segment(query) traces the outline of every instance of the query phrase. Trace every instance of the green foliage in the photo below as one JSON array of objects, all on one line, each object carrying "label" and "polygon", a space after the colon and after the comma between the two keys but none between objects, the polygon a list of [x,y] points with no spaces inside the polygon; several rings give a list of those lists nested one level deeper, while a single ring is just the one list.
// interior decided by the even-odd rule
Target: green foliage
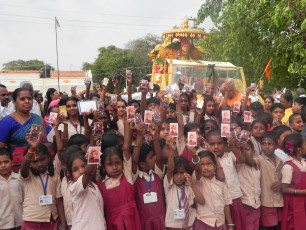
[{"label": "green foliage", "polygon": [[[224,2],[220,1],[207,1],[198,12],[198,22],[202,22],[208,16],[212,17],[215,24],[216,28],[210,32],[210,42],[200,41],[199,43],[209,54],[205,59],[217,61],[229,61],[236,65],[244,68],[246,78],[249,83],[259,80],[270,58],[272,58],[271,69],[271,81],[266,81],[265,90],[271,90],[274,86],[279,86],[294,89],[300,84],[305,87],[305,81],[301,81],[306,75],[306,47],[305,43],[306,39],[305,28],[306,0],[300,0],[289,1],[283,0],[276,1],[256,0],[252,0],[228,1]],[[214,9],[211,14],[207,7]],[[222,8],[222,15],[218,17],[221,11]]]},{"label": "green foliage", "polygon": [[[125,85],[125,77],[124,79],[126,69],[131,69],[133,74],[133,84],[138,86],[140,78],[147,74],[151,73],[152,67],[152,62],[150,58],[147,54],[158,44],[162,41],[156,36],[149,34],[143,38],[135,40],[130,42],[126,45],[126,49],[122,49],[115,46],[102,47],[98,49],[99,53],[97,58],[95,62],[91,64],[87,62],[83,64],[83,69],[90,69],[92,70],[94,82],[100,82],[105,76],[111,80],[112,80],[115,74],[119,74],[119,88],[122,92]],[[113,86],[110,81],[109,87],[109,91],[113,93]]]},{"label": "green foliage", "polygon": [[26,61],[22,60],[18,59],[20,60],[14,60],[3,64],[3,70],[39,70],[46,67],[48,69],[54,70],[54,68],[48,64],[44,63],[43,61],[37,60],[30,60]]}]

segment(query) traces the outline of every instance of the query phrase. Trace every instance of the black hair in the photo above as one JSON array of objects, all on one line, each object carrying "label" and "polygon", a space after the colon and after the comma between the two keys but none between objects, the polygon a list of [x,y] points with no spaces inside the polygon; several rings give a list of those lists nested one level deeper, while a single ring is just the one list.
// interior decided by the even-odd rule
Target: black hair
[{"label": "black hair", "polygon": [[31,97],[32,97],[31,91],[29,89],[25,88],[19,88],[15,89],[12,95],[13,101],[16,102],[17,98],[21,92],[26,91],[30,93]]},{"label": "black hair", "polygon": [[268,128],[267,124],[264,120],[258,119],[257,119],[253,121],[250,128],[252,131],[252,129],[255,124],[255,123],[259,123],[264,125],[266,131]]},{"label": "black hair", "polygon": [[244,123],[241,117],[232,117],[230,123],[231,124],[236,124],[240,127],[243,127],[244,125]]},{"label": "black hair", "polygon": [[0,84],[0,88],[1,87],[6,89],[8,87],[4,86],[6,85]]},{"label": "black hair", "polygon": [[62,160],[66,158],[69,159],[70,156],[77,152],[82,151],[83,155],[84,155],[84,153],[81,149],[79,145],[73,144],[75,145],[71,145],[62,150],[58,155],[59,159]]},{"label": "black hair", "polygon": [[281,95],[281,98],[284,98],[287,102],[291,102],[292,104],[293,100],[293,97],[291,91],[287,90],[286,91],[285,93]]},{"label": "black hair", "polygon": [[[41,92],[35,92],[34,95],[35,98],[40,95],[41,96],[43,96]],[[1,86],[0,85],[0,87],[1,87]]]},{"label": "black hair", "polygon": [[160,105],[160,101],[159,98],[155,97],[150,97],[152,98],[147,99],[147,106],[152,103],[154,103],[158,105]]},{"label": "black hair", "polygon": [[254,151],[255,150],[253,142],[250,140],[248,140],[246,144],[247,145],[251,146],[249,147]]},{"label": "black hair", "polygon": [[75,145],[81,146],[82,144],[89,143],[89,140],[85,135],[81,134],[75,134],[71,136],[68,141],[68,146]]},{"label": "black hair", "polygon": [[94,97],[98,97],[96,98],[100,99],[100,95],[96,93],[91,93],[90,95],[89,93],[89,98],[92,99]]},{"label": "black hair", "polygon": [[277,146],[278,142],[278,139],[276,134],[272,131],[267,131],[269,132],[266,132],[262,135],[261,140],[261,141],[266,138],[271,139]]},{"label": "black hair", "polygon": [[264,112],[262,112],[258,117],[257,115],[257,119],[260,120],[264,121],[267,125],[270,124],[270,128],[272,126],[273,122],[273,117],[270,113]]},{"label": "black hair", "polygon": [[190,132],[192,129],[196,128],[200,128],[199,125],[200,124],[194,123],[187,123],[184,127],[184,136],[188,137],[187,136],[189,131]]},{"label": "black hair", "polygon": [[306,122],[306,118],[305,120],[306,114],[306,106],[303,106],[300,114],[301,114],[302,119],[305,124]]},{"label": "black hair", "polygon": [[123,136],[114,130],[108,130],[102,137],[102,143],[101,150],[104,154],[104,149],[115,146],[116,148],[118,144],[118,143],[124,139]]},{"label": "black hair", "polygon": [[306,104],[306,97],[296,97],[298,98],[294,99],[294,102],[299,103],[297,104],[301,105],[305,106]]},{"label": "black hair", "polygon": [[76,159],[80,159],[81,160],[85,163],[87,164],[87,161],[84,154],[81,150],[78,151],[73,153],[73,154],[69,156],[67,164],[67,169],[69,173],[69,178],[67,179],[73,180],[72,175],[72,167],[73,163]]},{"label": "black hair", "polygon": [[283,125],[282,125],[275,127],[273,130],[273,132],[277,135],[278,139],[279,139],[282,134],[287,131],[288,131],[292,132],[291,128],[287,127],[289,126]]},{"label": "black hair", "polygon": [[[78,103],[79,99],[75,97],[71,96],[72,97],[68,97],[65,101],[65,105],[66,105],[68,101],[73,101],[77,103]],[[84,126],[84,122],[83,117],[84,116],[80,115],[78,117],[79,124],[82,126]],[[67,119],[68,120],[69,118],[69,113]]]},{"label": "black hair", "polygon": [[[296,155],[296,149],[301,147],[303,144],[304,139],[302,135],[298,134],[291,134],[287,136],[286,136],[283,142],[283,146],[282,147],[285,153],[292,156],[292,155]],[[293,142],[293,150],[287,148],[290,148],[287,146],[289,142]]]},{"label": "black hair", "polygon": [[[36,151],[38,153],[36,154],[41,154],[45,155],[49,157],[48,170],[48,172],[50,176],[54,176],[54,171],[53,158],[50,153],[48,149],[43,143],[39,143],[39,144]],[[30,169],[34,176],[39,176],[40,174],[39,172],[31,167],[30,168]],[[28,151],[29,147],[28,147],[26,151]]]},{"label": "black hair", "polygon": [[60,101],[59,102],[59,106],[67,105],[66,104],[66,103],[70,97],[61,97]]},{"label": "black hair", "polygon": [[56,93],[56,89],[54,88],[49,88],[46,93],[47,101],[49,104],[52,100],[51,97],[52,93],[53,95],[55,91]]},{"label": "black hair", "polygon": [[200,158],[201,159],[205,157],[206,157],[210,158],[215,165],[216,166],[217,166],[217,162],[214,154],[211,152],[207,150],[203,150],[205,151],[200,151],[198,154],[198,155]]},{"label": "black hair", "polygon": [[149,82],[151,82],[151,78],[147,76],[145,76],[141,78],[141,80],[145,80]]},{"label": "black hair", "polygon": [[173,171],[173,175],[176,174],[178,169],[180,168],[184,168],[187,173],[191,175],[192,175],[193,170],[192,169],[190,165],[189,164],[188,160],[181,156],[179,156],[174,158],[174,164],[175,166]]},{"label": "black hair", "polygon": [[101,174],[102,178],[105,178],[106,174],[105,170],[104,169],[105,161],[108,157],[112,157],[114,155],[120,156],[119,157],[122,161],[123,163],[123,155],[122,151],[121,151],[115,147],[114,146],[112,147],[108,147],[103,150],[103,153],[100,158],[101,158],[101,163],[102,167],[100,169],[100,176]]},{"label": "black hair", "polygon": [[204,101],[204,108],[206,108],[208,102],[214,102],[214,103],[216,107],[216,103],[214,99],[212,98],[214,97],[208,96],[210,97],[206,97]]},{"label": "black hair", "polygon": [[174,103],[169,103],[169,108],[175,110],[176,110],[176,107]]},{"label": "black hair", "polygon": [[219,137],[225,142],[226,142],[226,138],[225,137],[221,137],[221,132],[218,128],[218,130],[213,130],[208,133],[206,137],[207,142],[210,138],[210,137],[214,136],[218,136]]},{"label": "black hair", "polygon": [[208,119],[206,120],[200,125],[200,129],[204,137],[205,133],[204,130],[205,132],[205,128],[206,124],[210,123],[214,125],[217,131],[218,129],[219,131],[219,127],[216,121],[212,119]]},{"label": "black hair", "polygon": [[174,123],[178,123],[177,119],[173,118],[169,118],[164,121],[162,122],[165,123],[169,123],[167,124]]},{"label": "black hair", "polygon": [[[1,156],[5,155],[9,157],[10,160],[13,160],[13,156],[11,152],[6,148],[0,148],[0,156]],[[1,84],[0,86],[1,88]]]},{"label": "black hair", "polygon": [[133,103],[137,103],[140,108],[140,102],[138,100],[134,99],[132,99],[130,103],[131,104]]},{"label": "black hair", "polygon": [[257,114],[262,112],[264,111],[264,107],[263,106],[260,102],[256,101],[256,102],[251,103],[249,107],[249,109],[251,109],[257,112]]},{"label": "black hair", "polygon": [[289,120],[289,124],[292,124],[293,120],[297,117],[302,115],[297,113],[296,113],[291,115],[290,114]]},{"label": "black hair", "polygon": [[279,103],[274,103],[271,108],[271,112],[273,112],[276,108],[280,108],[281,109],[284,111],[285,111],[285,108],[283,104]]},{"label": "black hair", "polygon": [[151,145],[145,143],[143,144],[142,145],[140,149],[139,162],[139,163],[141,162],[145,162],[148,155],[152,150],[153,152],[153,149]]},{"label": "black hair", "polygon": [[56,105],[49,107],[47,111],[47,114],[50,115],[51,110],[55,108],[56,108],[60,107]]},{"label": "black hair", "polygon": [[153,91],[156,92],[154,91],[159,91],[160,90],[160,86],[157,84],[153,84]]},{"label": "black hair", "polygon": [[264,100],[265,102],[266,99],[270,99],[273,105],[274,103],[274,98],[271,96],[269,95],[265,97]]},{"label": "black hair", "polygon": [[126,105],[124,106],[127,106],[127,102],[126,101],[122,99],[118,99],[117,102],[118,104],[118,102],[122,102]]},{"label": "black hair", "polygon": [[184,93],[181,93],[180,97],[187,97],[187,101],[190,102],[190,98],[187,92],[182,92]]}]

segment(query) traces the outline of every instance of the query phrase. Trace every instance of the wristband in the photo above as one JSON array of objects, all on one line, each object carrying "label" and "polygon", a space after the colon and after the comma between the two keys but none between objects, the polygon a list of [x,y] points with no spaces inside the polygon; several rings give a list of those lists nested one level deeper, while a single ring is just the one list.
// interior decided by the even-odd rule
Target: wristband
[{"label": "wristband", "polygon": [[297,195],[297,191],[295,189],[294,191],[294,195]]},{"label": "wristband", "polygon": [[235,224],[227,224],[227,226],[235,226]]},{"label": "wristband", "polygon": [[200,162],[200,158],[201,157],[197,156],[198,157],[198,161],[196,162],[195,163],[192,157],[192,163],[196,165],[197,164]]},{"label": "wristband", "polygon": [[183,111],[179,112],[174,112],[177,114],[183,115]]}]

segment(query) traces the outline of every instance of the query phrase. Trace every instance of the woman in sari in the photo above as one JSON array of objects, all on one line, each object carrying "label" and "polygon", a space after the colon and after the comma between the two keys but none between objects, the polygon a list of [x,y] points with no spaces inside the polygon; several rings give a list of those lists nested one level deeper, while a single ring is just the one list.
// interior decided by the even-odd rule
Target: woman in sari
[{"label": "woman in sari", "polygon": [[26,148],[29,146],[25,138],[29,130],[34,125],[40,125],[41,127],[40,131],[43,135],[41,141],[43,143],[46,139],[46,125],[43,119],[39,116],[33,113],[30,113],[33,105],[33,97],[31,93],[28,89],[22,88],[17,88],[12,95],[13,99],[14,106],[16,107],[16,111],[9,115],[4,118],[0,123],[0,148],[3,148],[7,146],[13,155],[14,166],[11,168],[15,172],[19,172],[20,166],[23,159]]}]

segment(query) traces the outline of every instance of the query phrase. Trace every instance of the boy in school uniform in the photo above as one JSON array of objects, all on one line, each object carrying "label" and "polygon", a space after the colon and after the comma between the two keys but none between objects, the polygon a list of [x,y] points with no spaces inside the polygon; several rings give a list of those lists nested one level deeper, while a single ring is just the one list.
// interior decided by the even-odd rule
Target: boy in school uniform
[{"label": "boy in school uniform", "polygon": [[12,172],[11,168],[13,165],[12,155],[8,149],[2,148],[0,150],[0,195],[1,199],[0,206],[0,229],[3,230],[7,229],[12,230],[20,230],[22,223],[22,213],[23,209],[22,205],[23,201],[23,186],[22,182],[19,178],[19,174]]}]

